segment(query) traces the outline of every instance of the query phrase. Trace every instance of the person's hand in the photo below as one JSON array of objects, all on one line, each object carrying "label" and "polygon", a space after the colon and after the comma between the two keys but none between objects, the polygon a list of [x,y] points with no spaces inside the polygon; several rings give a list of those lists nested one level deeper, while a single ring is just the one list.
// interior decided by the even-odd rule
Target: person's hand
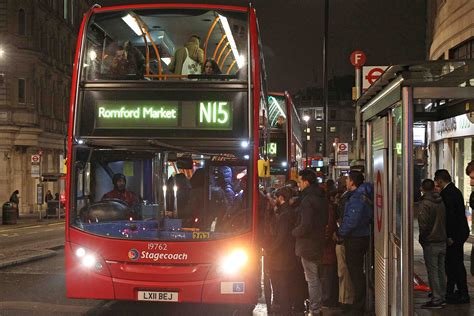
[{"label": "person's hand", "polygon": [[447,245],[450,246],[454,244],[454,240],[452,238],[448,238],[447,241]]}]

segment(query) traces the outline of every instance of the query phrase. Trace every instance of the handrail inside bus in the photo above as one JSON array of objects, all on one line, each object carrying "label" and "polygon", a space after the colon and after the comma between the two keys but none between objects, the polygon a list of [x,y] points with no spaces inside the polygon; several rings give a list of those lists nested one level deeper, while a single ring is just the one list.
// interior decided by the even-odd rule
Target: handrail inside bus
[{"label": "handrail inside bus", "polygon": [[213,54],[213,58],[215,61],[217,53],[220,47],[226,38],[227,36],[228,35],[224,34],[216,47]]},{"label": "handrail inside bus", "polygon": [[212,24],[208,32],[203,46],[204,56],[204,61],[206,60],[207,54],[207,48],[210,37],[216,25],[220,18],[219,15],[217,15]]},{"label": "handrail inside bus", "polygon": [[219,54],[218,59],[217,57],[216,63],[219,64],[222,56],[226,49],[226,48],[230,46],[230,42],[228,40],[227,42],[224,46]]},{"label": "handrail inside bus", "polygon": [[133,14],[134,19],[135,18],[141,29],[144,34],[144,40],[146,45],[147,51],[146,61],[147,67],[146,71],[147,71],[146,75],[150,75],[149,68],[149,56],[148,47],[145,36],[149,38],[150,43],[151,43],[154,50],[157,58],[158,70],[158,74],[160,75],[162,74],[161,57],[158,48],[154,42],[151,35],[150,34],[146,25],[142,19],[136,14]]},{"label": "handrail inside bus", "polygon": [[219,66],[219,69],[222,69],[227,58],[232,51],[232,50],[229,46],[228,51],[224,57],[223,58]]},{"label": "handrail inside bus", "polygon": [[234,60],[229,67],[226,73],[228,75],[229,75],[232,69],[235,65],[237,61],[238,60]]}]

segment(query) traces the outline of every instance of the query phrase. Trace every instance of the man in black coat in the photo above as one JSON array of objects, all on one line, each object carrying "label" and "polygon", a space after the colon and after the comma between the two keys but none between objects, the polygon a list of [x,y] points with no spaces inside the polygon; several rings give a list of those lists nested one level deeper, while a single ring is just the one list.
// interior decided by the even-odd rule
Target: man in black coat
[{"label": "man in black coat", "polygon": [[323,190],[318,187],[316,173],[310,169],[306,169],[299,172],[298,185],[302,194],[300,205],[296,211],[299,218],[297,226],[293,229],[292,234],[296,239],[295,252],[297,256],[301,257],[301,261],[303,266],[308,287],[310,303],[310,308],[313,315],[321,315],[321,285],[318,271],[325,243],[325,229],[328,219],[328,204]]},{"label": "man in black coat", "polygon": [[[440,169],[435,172],[434,181],[441,190],[440,194],[446,207],[446,226],[447,240],[446,263],[447,286],[446,291],[446,302],[452,304],[462,304],[469,303],[470,299],[467,286],[466,271],[464,264],[464,244],[469,236],[469,228],[465,214],[465,210],[464,199],[461,192],[452,182],[451,177],[448,171],[444,169]],[[458,291],[454,292],[456,286]]]}]

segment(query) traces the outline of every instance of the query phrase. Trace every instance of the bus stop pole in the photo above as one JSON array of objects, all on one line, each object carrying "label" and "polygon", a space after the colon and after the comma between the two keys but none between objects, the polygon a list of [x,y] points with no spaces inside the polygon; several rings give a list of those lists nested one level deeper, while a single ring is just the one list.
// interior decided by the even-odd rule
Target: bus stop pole
[{"label": "bus stop pole", "polygon": [[413,87],[402,87],[402,122],[403,129],[402,146],[403,150],[402,159],[403,165],[402,184],[402,207],[401,221],[402,229],[402,238],[401,242],[402,264],[401,268],[402,276],[401,283],[402,303],[402,315],[410,316],[414,314],[413,305],[413,258],[414,254],[413,247]]}]

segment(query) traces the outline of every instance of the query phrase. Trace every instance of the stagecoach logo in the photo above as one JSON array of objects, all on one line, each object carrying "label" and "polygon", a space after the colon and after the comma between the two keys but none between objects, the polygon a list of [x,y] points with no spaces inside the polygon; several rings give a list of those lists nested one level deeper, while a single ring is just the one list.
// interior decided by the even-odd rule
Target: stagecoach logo
[{"label": "stagecoach logo", "polygon": [[128,255],[129,259],[134,260],[138,260],[140,256],[140,254],[138,250],[134,249],[130,249],[128,252]]}]

